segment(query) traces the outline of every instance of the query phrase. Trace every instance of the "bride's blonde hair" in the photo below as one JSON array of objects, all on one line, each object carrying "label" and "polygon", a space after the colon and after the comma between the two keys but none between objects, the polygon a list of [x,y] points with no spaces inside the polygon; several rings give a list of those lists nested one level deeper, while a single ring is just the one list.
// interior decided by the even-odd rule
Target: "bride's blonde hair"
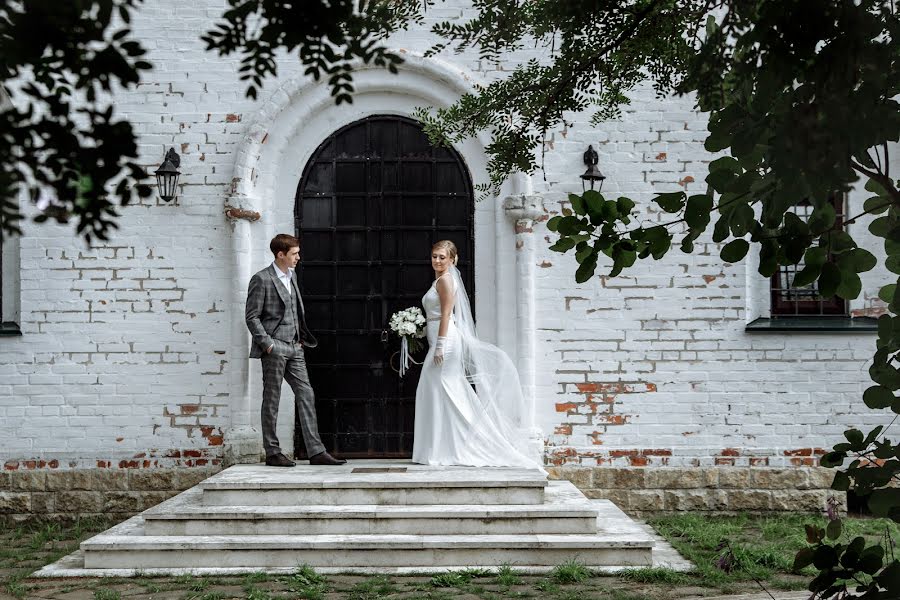
[{"label": "bride's blonde hair", "polygon": [[458,261],[458,253],[456,245],[452,241],[448,240],[440,240],[433,244],[432,251],[439,249],[445,249],[455,266]]}]

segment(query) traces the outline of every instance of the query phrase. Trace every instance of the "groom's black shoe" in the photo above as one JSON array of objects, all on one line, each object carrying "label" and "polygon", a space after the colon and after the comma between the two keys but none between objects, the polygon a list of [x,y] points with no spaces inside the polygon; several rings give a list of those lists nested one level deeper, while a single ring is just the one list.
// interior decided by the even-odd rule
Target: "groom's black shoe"
[{"label": "groom's black shoe", "polygon": [[332,456],[326,451],[324,451],[309,458],[309,465],[342,465],[347,463],[346,459],[339,459]]},{"label": "groom's black shoe", "polygon": [[286,467],[294,467],[295,463],[289,459],[282,453],[277,453],[266,457],[265,463],[267,466]]}]

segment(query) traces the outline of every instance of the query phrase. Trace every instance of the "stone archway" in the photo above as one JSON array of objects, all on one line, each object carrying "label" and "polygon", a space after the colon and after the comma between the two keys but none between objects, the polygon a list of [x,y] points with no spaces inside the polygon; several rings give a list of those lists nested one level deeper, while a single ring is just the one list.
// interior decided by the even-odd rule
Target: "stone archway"
[{"label": "stone archway", "polygon": [[[265,103],[253,121],[237,151],[231,193],[226,199],[226,214],[262,216],[259,220],[233,219],[231,258],[233,289],[230,306],[238,318],[243,314],[247,282],[254,271],[271,261],[267,248],[269,239],[277,233],[294,231],[293,200],[304,166],[321,141],[331,133],[348,124],[371,115],[386,114],[411,117],[419,106],[445,107],[472,89],[472,78],[462,70],[439,59],[422,57],[402,50],[405,60],[397,75],[386,74],[382,69],[361,65],[354,75],[354,104],[335,106],[327,87],[300,76],[285,82]],[[516,234],[502,203],[492,199],[476,203],[474,213],[476,284],[479,290],[475,308],[479,316],[479,333],[519,359],[520,369],[531,369],[534,347],[517,348],[517,338],[533,335],[523,330],[524,322],[517,313],[501,307],[516,306],[520,291]],[[259,434],[254,426],[259,393],[258,366],[245,358],[250,341],[242,318],[233,319],[230,353],[234,360],[230,383],[232,425],[226,435],[226,449],[231,461],[242,462],[258,458]],[[487,182],[486,136],[463,141],[454,148],[468,166],[474,186]],[[524,192],[524,187],[507,185],[507,192]],[[289,413],[278,422],[290,423]],[[533,288],[533,281],[528,281],[525,290]]]}]

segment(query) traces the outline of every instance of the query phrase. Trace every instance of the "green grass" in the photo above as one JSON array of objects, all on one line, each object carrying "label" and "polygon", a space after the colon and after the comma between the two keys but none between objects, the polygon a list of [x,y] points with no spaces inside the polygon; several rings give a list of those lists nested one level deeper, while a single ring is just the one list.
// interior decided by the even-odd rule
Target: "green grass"
[{"label": "green grass", "polygon": [[617,576],[627,581],[631,581],[639,583],[648,584],[685,585],[692,583],[692,577],[685,573],[666,568],[660,568],[649,567],[645,568],[626,569],[616,574]]},{"label": "green grass", "polygon": [[375,600],[395,593],[398,591],[392,579],[386,576],[376,576],[355,585],[350,591],[347,597],[350,600]]},{"label": "green grass", "polygon": [[99,589],[94,592],[94,600],[120,600],[121,596],[120,592],[112,590],[103,589]]},{"label": "green grass", "polygon": [[442,573],[435,575],[431,578],[430,585],[433,587],[445,588],[450,587],[461,587],[467,585],[471,579],[471,578],[466,571],[452,571],[450,572]]},{"label": "green grass", "polygon": [[288,590],[296,594],[296,598],[302,598],[308,600],[322,600],[329,588],[327,579],[312,568],[307,565],[301,565],[296,571],[289,576],[280,580],[287,586]]},{"label": "green grass", "polygon": [[561,564],[557,566],[551,571],[550,576],[553,580],[560,584],[570,584],[583,582],[591,577],[591,572],[583,565],[573,560]]},{"label": "green grass", "polygon": [[513,570],[509,565],[502,565],[498,570],[496,576],[496,583],[502,586],[509,587],[522,584],[522,580],[518,573]]}]

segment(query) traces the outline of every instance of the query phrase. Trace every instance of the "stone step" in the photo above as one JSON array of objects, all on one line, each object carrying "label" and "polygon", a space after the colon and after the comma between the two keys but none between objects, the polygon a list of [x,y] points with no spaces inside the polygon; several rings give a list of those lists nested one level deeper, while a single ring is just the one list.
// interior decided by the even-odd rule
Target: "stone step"
[{"label": "stone step", "polygon": [[597,510],[574,485],[566,481],[553,481],[546,486],[543,504],[509,505],[407,505],[208,506],[201,503],[202,490],[192,489],[144,512],[144,534],[150,536],[246,535],[347,535],[356,534],[407,535],[439,533],[443,535],[576,534],[592,534],[596,532]]},{"label": "stone step", "polygon": [[255,569],[294,567],[304,564],[314,567],[344,568],[357,571],[390,567],[494,567],[506,564],[525,567],[551,566],[572,560],[588,566],[651,566],[653,541],[645,532],[622,529],[627,518],[598,518],[598,532],[593,534],[481,535],[222,535],[196,536],[145,536],[143,516],[139,515],[81,544],[85,569],[196,569],[198,573],[205,569],[240,568]]},{"label": "stone step", "polygon": [[200,483],[203,504],[209,506],[290,506],[333,505],[462,505],[543,504],[544,489],[547,484],[546,475],[536,469],[456,467],[433,467],[398,461],[384,462],[355,461],[347,465],[333,467],[302,465],[291,468],[268,467],[261,465],[240,465],[229,468]]}]

